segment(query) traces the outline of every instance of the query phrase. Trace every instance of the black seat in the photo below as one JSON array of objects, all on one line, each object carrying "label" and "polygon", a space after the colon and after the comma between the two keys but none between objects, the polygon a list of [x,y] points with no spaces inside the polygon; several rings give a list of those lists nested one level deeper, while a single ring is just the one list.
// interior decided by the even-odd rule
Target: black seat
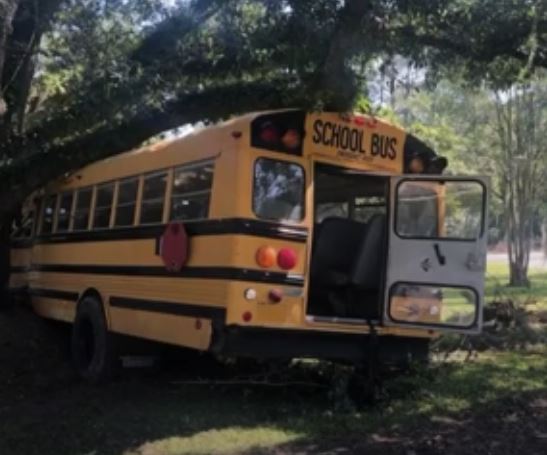
[{"label": "black seat", "polygon": [[351,285],[360,290],[377,290],[380,286],[380,281],[382,277],[382,266],[384,262],[386,227],[386,217],[382,214],[378,214],[371,217],[367,225],[366,235],[363,237],[353,264],[350,275],[350,281]]},{"label": "black seat", "polygon": [[380,295],[381,283],[385,261],[386,221],[385,215],[380,214],[372,216],[367,225],[367,231],[357,252],[350,274],[350,283],[351,295],[348,312],[349,316],[367,319],[377,319],[380,315]]},{"label": "black seat", "polygon": [[316,234],[315,248],[312,255],[311,274],[311,278],[315,284],[322,287],[327,286],[344,286],[349,284],[351,268],[354,262],[356,246],[362,243],[362,238],[366,229],[364,224],[345,218],[334,218],[326,218],[321,224]]},{"label": "black seat", "polygon": [[310,297],[317,314],[322,314],[367,319],[375,319],[379,317],[379,300],[385,252],[386,218],[384,214],[373,215],[367,224],[343,218],[326,218],[316,233],[314,250],[312,255]]}]

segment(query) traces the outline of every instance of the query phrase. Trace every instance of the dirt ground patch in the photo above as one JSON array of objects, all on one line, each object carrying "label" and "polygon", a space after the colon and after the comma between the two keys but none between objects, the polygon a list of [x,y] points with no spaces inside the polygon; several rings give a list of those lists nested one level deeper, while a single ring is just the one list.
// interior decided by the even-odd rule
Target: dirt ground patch
[{"label": "dirt ground patch", "polygon": [[80,383],[69,366],[67,347],[67,331],[38,318],[24,308],[0,312],[0,447],[1,455],[67,454],[156,455],[224,453],[267,454],[342,453],[402,454],[547,454],[547,363],[545,353],[508,353],[487,355],[474,362],[432,366],[428,371],[395,379],[386,385],[386,397],[374,407],[361,412],[334,413],[327,389],[319,387],[267,387],[243,385],[204,386],[182,384],[185,380],[203,378],[203,374],[190,364],[167,371],[129,373],[111,384],[93,387]]}]

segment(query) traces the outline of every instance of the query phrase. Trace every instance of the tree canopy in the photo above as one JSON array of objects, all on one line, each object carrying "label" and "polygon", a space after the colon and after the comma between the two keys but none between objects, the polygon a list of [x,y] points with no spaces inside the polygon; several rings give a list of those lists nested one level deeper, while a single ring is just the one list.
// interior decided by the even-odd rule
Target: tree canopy
[{"label": "tree canopy", "polygon": [[135,147],[151,136],[184,123],[211,122],[245,111],[292,106],[339,110],[351,109],[357,97],[366,92],[367,73],[362,70],[374,60],[403,56],[415,66],[428,68],[428,77],[438,78],[455,72],[468,81],[481,80],[501,88],[531,77],[538,69],[547,66],[547,29],[544,1],[451,0],[420,1],[416,0],[286,0],[193,0],[166,2],[159,0],[1,0],[0,62],[2,95],[0,126],[0,218],[6,219],[24,196],[49,180],[84,164]]}]

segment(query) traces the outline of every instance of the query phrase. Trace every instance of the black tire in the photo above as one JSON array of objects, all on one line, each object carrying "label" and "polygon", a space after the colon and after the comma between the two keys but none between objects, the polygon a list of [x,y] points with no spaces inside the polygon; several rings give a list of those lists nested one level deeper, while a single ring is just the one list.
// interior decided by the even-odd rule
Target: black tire
[{"label": "black tire", "polygon": [[81,378],[90,383],[96,384],[111,380],[119,364],[119,359],[116,353],[114,335],[109,332],[101,302],[94,297],[85,297],[78,305],[75,320],[72,328],[71,343],[71,352],[74,365]]}]

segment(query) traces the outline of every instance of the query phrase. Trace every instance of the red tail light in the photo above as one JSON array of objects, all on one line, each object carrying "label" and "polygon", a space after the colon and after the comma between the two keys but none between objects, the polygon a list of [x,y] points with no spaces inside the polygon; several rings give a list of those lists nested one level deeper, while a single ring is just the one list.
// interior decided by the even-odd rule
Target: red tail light
[{"label": "red tail light", "polygon": [[280,268],[285,270],[289,270],[295,267],[297,263],[297,256],[295,251],[289,248],[282,248],[279,252],[277,258],[277,262]]},{"label": "red tail light", "polygon": [[277,127],[273,123],[269,122],[265,122],[260,128],[260,138],[263,142],[272,144],[279,141],[279,131]]}]

